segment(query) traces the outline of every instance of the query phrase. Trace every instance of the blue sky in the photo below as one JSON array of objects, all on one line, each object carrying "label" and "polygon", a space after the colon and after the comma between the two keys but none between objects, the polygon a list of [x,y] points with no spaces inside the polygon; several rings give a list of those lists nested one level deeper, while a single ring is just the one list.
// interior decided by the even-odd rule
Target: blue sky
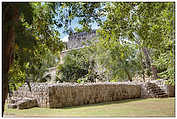
[{"label": "blue sky", "polygon": [[[63,41],[67,41],[68,39],[68,34],[67,33],[63,33],[64,29],[63,27],[59,29],[60,35],[61,40]],[[76,17],[73,21],[72,19],[71,26],[72,30],[73,29],[77,27],[80,28],[82,27],[80,26],[82,25],[78,24],[78,19]]]}]

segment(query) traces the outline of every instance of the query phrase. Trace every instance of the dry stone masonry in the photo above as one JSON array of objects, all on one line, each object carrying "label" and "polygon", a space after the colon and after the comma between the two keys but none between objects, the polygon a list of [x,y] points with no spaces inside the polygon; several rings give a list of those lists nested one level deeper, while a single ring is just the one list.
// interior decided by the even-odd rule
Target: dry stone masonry
[{"label": "dry stone masonry", "polygon": [[[140,85],[137,85],[129,83],[95,83],[81,84],[73,83],[75,84],[67,83],[50,84],[44,83],[33,83],[32,86],[32,92],[30,92],[27,86],[28,85],[25,85],[19,88],[19,90],[14,93],[11,102],[14,102],[8,107],[17,107],[19,106],[19,102],[23,102],[24,103],[24,101],[20,101],[25,99],[26,98],[36,99],[37,105],[37,106],[41,107],[56,108],[60,107],[73,106],[81,105],[86,104],[92,104],[96,103],[114,101],[118,100],[127,99],[139,98],[141,95],[141,89]],[[19,109],[29,108],[28,107],[36,106],[35,104],[30,104],[30,100],[29,103],[21,104],[21,105]],[[16,106],[13,105],[15,104]]]},{"label": "dry stone masonry", "polygon": [[15,92],[14,92],[12,97],[8,99],[8,103],[9,103],[8,107],[11,108],[15,108],[22,109],[34,107],[36,106],[44,108],[58,108],[70,106],[77,106],[87,104],[91,104],[105,102],[116,101],[126,99],[142,98],[157,97],[168,97],[175,96],[175,87],[164,85],[164,86],[168,88],[162,88],[162,81],[160,84],[158,80],[158,82],[147,82],[143,83],[123,82],[112,83],[108,82],[96,83],[87,83],[83,84],[73,83],[58,83],[54,84],[42,83],[32,83],[31,85],[31,89],[32,91],[30,92],[28,87],[26,84],[21,87]]},{"label": "dry stone masonry", "polygon": [[139,98],[141,94],[141,87],[137,85],[130,84],[116,83],[99,83],[81,84],[68,84],[70,83],[62,85],[62,84],[49,85],[49,107],[52,108],[61,107],[72,106],[76,106],[86,104],[91,104],[103,102],[107,102],[125,99]]},{"label": "dry stone masonry", "polygon": [[[20,86],[18,90],[14,92],[12,97],[9,97],[8,101],[6,102],[10,103],[9,107],[13,106],[11,105],[17,105],[12,107],[17,107],[17,109],[20,104],[20,108],[18,109],[23,109],[23,108],[39,106],[40,107],[48,107],[49,104],[47,103],[49,100],[49,93],[47,83],[31,83],[31,93],[27,84],[26,84],[21,87]],[[30,104],[33,103],[35,104]]]},{"label": "dry stone masonry", "polygon": [[157,98],[166,97],[175,97],[175,86],[169,85],[168,85],[164,82],[166,81],[162,79],[160,80],[154,80],[146,82],[139,83],[140,86],[141,84],[141,98],[155,98],[159,97]]}]

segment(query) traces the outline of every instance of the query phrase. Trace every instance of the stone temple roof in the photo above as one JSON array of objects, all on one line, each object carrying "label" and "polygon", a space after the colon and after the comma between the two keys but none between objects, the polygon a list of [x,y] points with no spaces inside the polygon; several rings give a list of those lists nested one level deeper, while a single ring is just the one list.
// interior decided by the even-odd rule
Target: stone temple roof
[{"label": "stone temple roof", "polygon": [[93,31],[87,32],[83,31],[85,32],[77,32],[70,35],[69,37],[80,36],[84,36],[88,34],[88,33],[93,34],[91,33],[96,33],[96,30],[91,30]]},{"label": "stone temple roof", "polygon": [[70,49],[75,49],[79,48],[79,49],[84,46],[88,46],[89,45],[88,41],[92,40],[95,36],[96,38],[96,30],[92,30],[94,31],[86,32],[74,33],[68,37],[67,48]]}]

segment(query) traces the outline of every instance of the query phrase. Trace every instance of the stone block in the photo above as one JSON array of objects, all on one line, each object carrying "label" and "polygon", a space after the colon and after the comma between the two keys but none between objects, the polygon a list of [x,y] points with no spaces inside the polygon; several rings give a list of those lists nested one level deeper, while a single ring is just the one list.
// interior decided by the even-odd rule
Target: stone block
[{"label": "stone block", "polygon": [[17,109],[24,109],[31,108],[37,106],[38,106],[37,101],[38,100],[34,99],[33,99],[28,98],[24,99],[20,101],[17,102]]},{"label": "stone block", "polygon": [[7,105],[9,109],[16,109],[17,108],[17,104],[9,104]]}]

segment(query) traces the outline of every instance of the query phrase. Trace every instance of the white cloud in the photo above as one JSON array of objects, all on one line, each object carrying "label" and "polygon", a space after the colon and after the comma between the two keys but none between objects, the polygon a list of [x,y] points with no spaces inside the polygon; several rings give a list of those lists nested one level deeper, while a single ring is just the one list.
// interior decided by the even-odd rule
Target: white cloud
[{"label": "white cloud", "polygon": [[64,42],[68,42],[68,35],[63,38],[60,39]]}]

